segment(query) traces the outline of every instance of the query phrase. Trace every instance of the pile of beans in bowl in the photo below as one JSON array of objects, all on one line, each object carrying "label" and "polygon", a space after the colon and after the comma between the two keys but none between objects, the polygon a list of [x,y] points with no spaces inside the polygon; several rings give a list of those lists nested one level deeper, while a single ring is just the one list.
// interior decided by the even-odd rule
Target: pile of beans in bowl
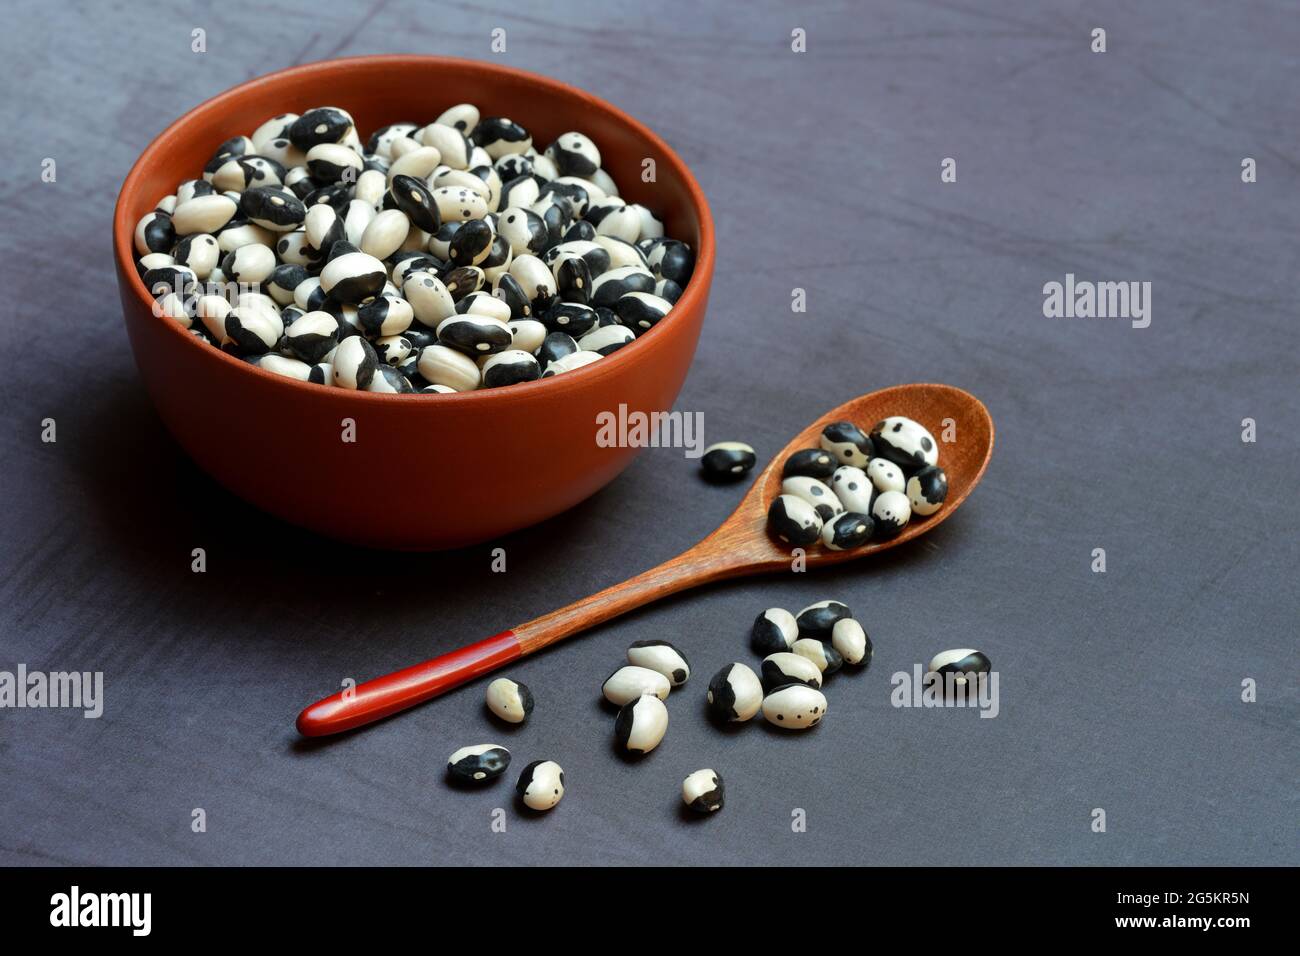
[{"label": "pile of beans in bowl", "polygon": [[505,117],[482,117],[475,106],[461,103],[426,125],[400,122],[375,130],[364,143],[347,111],[328,106],[272,117],[251,133],[222,142],[198,177],[182,182],[137,223],[134,240],[140,274],[156,301],[155,313],[179,323],[202,341],[276,374],[321,385],[388,393],[446,393],[502,386],[560,374],[602,359],[664,319],[690,279],[696,256],[686,243],[665,237],[663,224],[648,207],[620,199],[618,186],[603,168],[598,145],[581,132],[565,132],[538,153],[528,129]]}]

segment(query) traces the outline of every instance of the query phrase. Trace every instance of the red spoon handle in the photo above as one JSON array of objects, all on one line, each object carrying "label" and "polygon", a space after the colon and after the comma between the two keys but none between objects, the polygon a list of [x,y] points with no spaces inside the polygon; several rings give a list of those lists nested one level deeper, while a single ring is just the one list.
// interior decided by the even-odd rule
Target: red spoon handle
[{"label": "red spoon handle", "polygon": [[304,736],[313,737],[338,733],[371,723],[428,700],[493,670],[521,656],[523,652],[513,630],[507,630],[477,643],[369,681],[321,700],[305,708],[297,718],[297,729]]},{"label": "red spoon handle", "polygon": [[307,707],[298,717],[297,728],[304,736],[321,736],[354,729],[424,702],[521,657],[643,605],[695,585],[748,572],[757,566],[737,562],[738,553],[726,536],[715,535],[685,553],[620,584],[470,646],[366,682]]}]

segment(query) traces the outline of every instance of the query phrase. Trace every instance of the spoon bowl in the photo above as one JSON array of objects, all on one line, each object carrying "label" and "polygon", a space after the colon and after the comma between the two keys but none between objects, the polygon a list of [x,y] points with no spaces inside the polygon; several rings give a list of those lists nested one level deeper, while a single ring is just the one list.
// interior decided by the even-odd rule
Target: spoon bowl
[{"label": "spoon bowl", "polygon": [[943,384],[909,384],[887,388],[855,398],[831,410],[804,429],[770,460],[733,514],[702,545],[716,537],[725,538],[734,558],[744,562],[744,574],[788,568],[792,559],[791,550],[766,532],[768,508],[781,491],[784,460],[799,449],[818,448],[822,429],[832,422],[851,421],[866,431],[886,417],[901,415],[923,424],[939,441],[939,464],[948,478],[948,494],[942,507],[930,517],[914,516],[898,535],[849,550],[834,551],[815,543],[806,550],[807,567],[823,566],[866,557],[913,540],[946,520],[962,503],[982,477],[991,456],[994,439],[994,424],[984,404],[964,390]]},{"label": "spoon bowl", "polygon": [[938,526],[956,511],[982,477],[992,452],[995,426],[980,400],[960,389],[942,384],[909,384],[869,393],[834,408],[805,428],[768,463],[734,511],[719,528],[688,551],[629,580],[536,619],[453,652],[361,684],[347,692],[339,692],[302,710],[296,724],[303,736],[321,736],[354,729],[419,704],[516,659],[658,599],[705,583],[757,573],[789,569],[795,554],[767,533],[767,508],[780,492],[785,459],[796,450],[819,447],[820,432],[828,424],[846,419],[866,429],[886,417],[902,415],[917,421],[940,438],[940,464],[948,478],[948,494],[942,507],[933,516],[913,518],[898,535],[854,549],[833,551],[815,543],[804,553],[807,568],[818,567],[869,556],[904,543]]}]

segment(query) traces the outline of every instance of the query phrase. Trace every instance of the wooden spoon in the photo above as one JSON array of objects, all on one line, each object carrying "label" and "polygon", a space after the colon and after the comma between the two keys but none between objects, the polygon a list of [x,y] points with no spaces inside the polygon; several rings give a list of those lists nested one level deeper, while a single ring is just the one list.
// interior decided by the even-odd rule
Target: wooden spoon
[{"label": "wooden spoon", "polygon": [[992,451],[995,429],[985,406],[965,391],[941,384],[910,384],[862,395],[832,410],[807,427],[771,460],[730,517],[714,532],[683,554],[624,582],[541,617],[471,645],[337,693],[302,710],[296,728],[307,737],[322,736],[353,729],[402,711],[570,636],[656,600],[702,584],[755,573],[790,569],[793,555],[766,531],[767,508],[780,490],[783,461],[796,450],[818,446],[821,429],[830,422],[853,421],[865,430],[886,417],[900,415],[917,420],[940,439],[940,465],[948,476],[949,488],[944,506],[930,517],[914,517],[898,536],[851,550],[831,551],[816,543],[807,550],[806,566],[812,568],[873,555],[909,541],[942,523],[955,512],[983,475]]}]

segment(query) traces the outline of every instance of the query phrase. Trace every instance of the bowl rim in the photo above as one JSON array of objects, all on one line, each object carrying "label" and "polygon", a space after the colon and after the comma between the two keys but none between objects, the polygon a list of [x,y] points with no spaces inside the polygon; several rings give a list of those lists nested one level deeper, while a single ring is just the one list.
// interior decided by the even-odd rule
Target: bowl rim
[{"label": "bowl rim", "polygon": [[[703,308],[714,266],[714,225],[708,203],[690,168],[664,140],[633,116],[594,94],[542,74],[468,58],[415,54],[373,54],[313,61],[266,73],[225,89],[189,109],[160,132],[138,155],[120,186],[113,217],[113,245],[120,277],[125,275],[131,292],[152,313],[154,301],[139,274],[134,257],[134,222],[130,221],[125,204],[126,197],[140,192],[141,167],[148,157],[165,150],[169,142],[184,137],[184,128],[196,114],[220,109],[227,99],[253,88],[272,85],[284,78],[352,64],[386,64],[396,67],[435,63],[474,72],[503,74],[584,100],[587,107],[610,115],[659,150],[684,186],[699,222],[699,245],[693,277],[671,310]],[[420,403],[405,393],[384,393],[328,387],[269,372],[196,338],[179,323],[159,320],[168,333],[187,340],[183,347],[200,349],[243,374],[257,376],[274,387],[307,391],[319,397],[331,396],[376,403],[396,403],[409,407],[467,406],[471,402],[514,403],[538,394],[538,389],[555,389],[563,381],[569,389],[616,376],[642,353],[637,344],[673,321],[671,311],[666,319],[624,347],[601,359],[558,376],[497,388],[439,394],[437,403]]]}]

